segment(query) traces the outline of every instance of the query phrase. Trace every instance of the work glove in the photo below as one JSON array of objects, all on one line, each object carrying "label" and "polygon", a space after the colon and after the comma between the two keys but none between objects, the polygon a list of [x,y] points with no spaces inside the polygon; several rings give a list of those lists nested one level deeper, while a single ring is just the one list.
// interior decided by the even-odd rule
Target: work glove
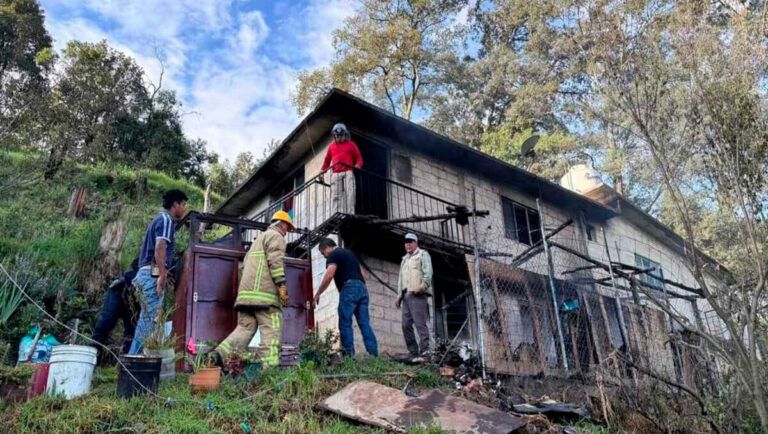
[{"label": "work glove", "polygon": [[289,300],[288,292],[287,288],[285,284],[281,284],[278,289],[278,296],[280,300],[282,306],[284,307],[288,306]]}]

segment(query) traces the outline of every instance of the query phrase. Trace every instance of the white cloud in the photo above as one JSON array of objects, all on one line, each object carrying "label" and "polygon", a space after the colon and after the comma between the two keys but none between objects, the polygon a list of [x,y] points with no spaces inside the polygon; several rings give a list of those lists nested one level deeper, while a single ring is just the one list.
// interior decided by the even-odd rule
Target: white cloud
[{"label": "white cloud", "polygon": [[47,24],[60,49],[71,38],[93,42],[105,39],[115,48],[133,57],[145,70],[149,80],[156,81],[162,68],[155,55],[160,52],[165,68],[164,87],[177,91],[185,105],[184,128],[189,137],[199,137],[207,141],[210,149],[232,160],[238,152],[250,151],[259,156],[269,140],[284,138],[298,122],[298,117],[289,100],[298,71],[327,64],[333,58],[332,33],[354,9],[354,0],[311,0],[266,5],[273,8],[271,16],[268,10],[245,9],[241,0],[41,0],[47,15]]},{"label": "white cloud", "polygon": [[268,36],[269,32],[269,28],[266,23],[261,12],[257,11],[243,13],[240,17],[240,23],[235,37],[229,40],[234,50],[239,51],[241,58],[246,60],[251,58],[256,50]]}]

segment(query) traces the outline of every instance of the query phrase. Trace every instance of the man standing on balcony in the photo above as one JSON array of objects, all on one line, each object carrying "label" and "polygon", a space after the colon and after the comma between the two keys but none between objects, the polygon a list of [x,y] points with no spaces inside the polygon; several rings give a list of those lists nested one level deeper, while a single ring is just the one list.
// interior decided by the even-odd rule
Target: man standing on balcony
[{"label": "man standing on balcony", "polygon": [[331,186],[332,208],[333,212],[339,212],[353,215],[355,211],[355,186],[354,169],[361,169],[363,165],[363,159],[358,147],[355,142],[351,140],[349,131],[343,123],[336,123],[332,129],[333,139],[325,156],[321,170],[322,174],[331,169]]},{"label": "man standing on balcony", "polygon": [[[431,258],[428,252],[419,248],[417,235],[408,232],[404,239],[406,255],[402,258],[398,281],[398,288],[402,291],[396,301],[396,308],[402,307],[402,330],[412,363],[424,363],[424,355],[429,351],[430,343],[430,337],[428,323],[430,317],[428,300],[432,286],[433,271]],[[417,343],[414,332],[414,326],[419,336],[419,342]]]}]

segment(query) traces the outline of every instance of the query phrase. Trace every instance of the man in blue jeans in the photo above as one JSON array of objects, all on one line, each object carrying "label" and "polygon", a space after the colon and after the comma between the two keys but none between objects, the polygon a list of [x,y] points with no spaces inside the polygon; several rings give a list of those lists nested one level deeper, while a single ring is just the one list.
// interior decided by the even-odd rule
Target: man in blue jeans
[{"label": "man in blue jeans", "polygon": [[140,354],[143,350],[142,342],[145,336],[149,335],[157,318],[158,311],[163,301],[163,295],[168,276],[168,271],[173,261],[175,230],[175,222],[183,218],[186,213],[186,207],[188,198],[182,190],[172,189],[163,194],[163,210],[155,216],[148,226],[141,247],[139,259],[139,269],[133,281],[133,285],[139,289],[142,307],[129,355]]},{"label": "man in blue jeans", "polygon": [[340,293],[338,310],[341,345],[346,356],[353,357],[355,352],[352,324],[352,316],[356,318],[361,332],[366,350],[371,356],[378,356],[378,349],[376,337],[371,327],[368,309],[369,303],[369,296],[364,280],[361,266],[353,253],[347,249],[339,248],[331,238],[325,238],[319,242],[319,251],[326,259],[326,271],[314,300],[314,304],[318,305],[321,294],[328,288],[332,279]]}]

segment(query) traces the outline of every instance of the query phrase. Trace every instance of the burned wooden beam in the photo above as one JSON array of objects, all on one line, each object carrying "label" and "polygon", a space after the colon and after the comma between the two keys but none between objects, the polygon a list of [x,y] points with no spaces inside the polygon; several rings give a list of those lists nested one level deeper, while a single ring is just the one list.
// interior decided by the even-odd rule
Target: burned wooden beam
[{"label": "burned wooden beam", "polygon": [[[506,257],[513,256],[512,265],[518,265],[516,263],[535,251],[536,255],[541,250],[543,250],[543,240],[535,243],[519,254],[515,254],[504,252],[491,252],[482,254],[483,257]],[[573,223],[573,219],[569,219],[555,228],[545,236],[547,240],[561,231]]]},{"label": "burned wooden beam", "polygon": [[[609,265],[605,264],[571,248],[555,242],[550,242],[551,245],[580,258],[601,268],[606,271],[611,271]],[[700,289],[696,289],[667,279],[658,279],[669,285],[676,287],[695,294],[703,298],[703,293]],[[614,269],[613,272],[618,276],[627,280],[634,280],[632,275],[623,271]],[[639,284],[649,289],[656,290],[653,286],[641,281],[635,281]],[[682,296],[679,298],[686,298],[686,296]]]}]

